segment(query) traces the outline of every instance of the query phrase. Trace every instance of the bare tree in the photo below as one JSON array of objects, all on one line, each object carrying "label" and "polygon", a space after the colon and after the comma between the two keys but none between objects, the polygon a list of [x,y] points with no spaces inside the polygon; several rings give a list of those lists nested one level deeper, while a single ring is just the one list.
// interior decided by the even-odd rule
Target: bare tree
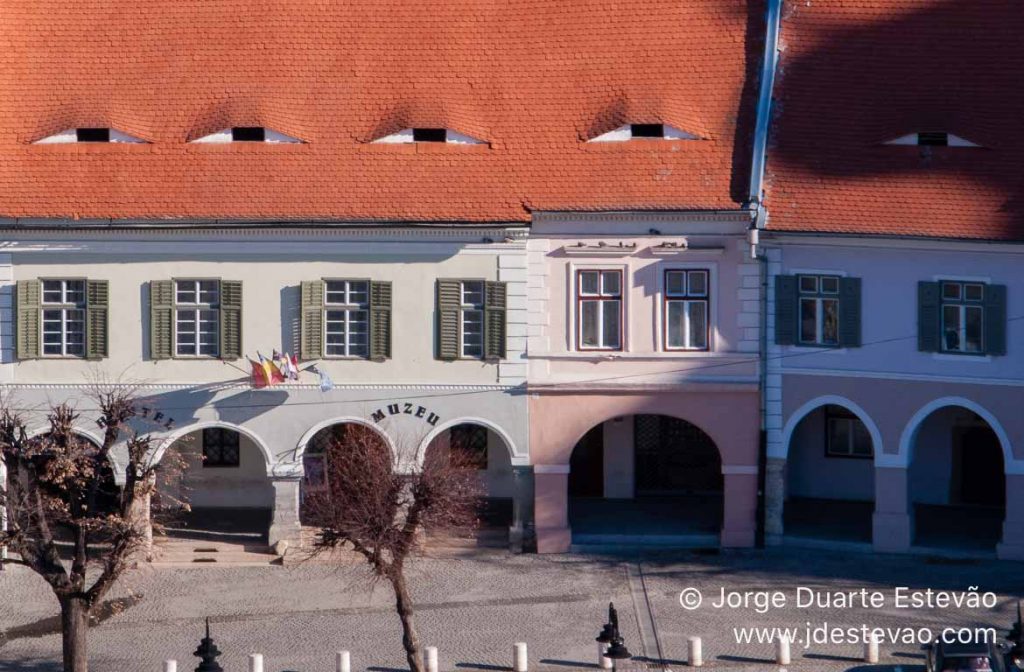
[{"label": "bare tree", "polygon": [[404,470],[396,465],[416,462],[414,454],[394,456],[377,433],[367,427],[348,425],[344,434],[335,438],[326,447],[321,489],[309,493],[304,504],[308,520],[321,528],[314,543],[317,551],[348,546],[365,558],[375,577],[386,580],[393,588],[396,610],[403,628],[403,644],[410,670],[423,672],[420,640],[415,626],[413,605],[405,575],[406,562],[424,533],[443,533],[476,527],[478,506],[482,493],[479,478],[471,462],[458,450],[428,449],[421,466]]},{"label": "bare tree", "polygon": [[[95,388],[92,396],[98,407],[98,421],[103,433],[102,445],[98,446],[74,431],[79,414],[69,405],[57,405],[48,410],[48,431],[37,436],[29,436],[24,415],[6,403],[0,405],[0,453],[7,470],[6,488],[0,487],[0,507],[7,507],[7,531],[0,531],[0,546],[6,545],[14,554],[6,562],[24,565],[45,579],[58,599],[61,611],[63,668],[66,672],[88,672],[87,637],[90,614],[132,561],[133,556],[149,541],[148,499],[154,484],[152,437],[135,433],[128,424],[138,413],[132,388],[117,386],[109,389]],[[124,485],[118,490],[113,481],[111,450],[123,438],[128,451]]]}]

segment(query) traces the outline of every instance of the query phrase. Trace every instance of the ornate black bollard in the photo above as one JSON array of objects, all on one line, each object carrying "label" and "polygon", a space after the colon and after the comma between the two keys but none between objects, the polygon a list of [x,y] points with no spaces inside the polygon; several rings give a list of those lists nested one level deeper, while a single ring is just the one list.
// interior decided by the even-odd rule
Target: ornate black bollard
[{"label": "ornate black bollard", "polygon": [[215,660],[221,653],[213,641],[210,635],[209,617],[206,617],[206,634],[193,655],[201,659],[200,664],[195,668],[195,672],[223,672],[223,669]]}]

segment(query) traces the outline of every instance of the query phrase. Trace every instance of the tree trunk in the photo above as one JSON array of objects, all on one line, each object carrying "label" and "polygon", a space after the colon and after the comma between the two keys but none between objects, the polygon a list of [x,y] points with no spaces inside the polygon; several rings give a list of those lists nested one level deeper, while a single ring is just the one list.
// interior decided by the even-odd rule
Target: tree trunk
[{"label": "tree trunk", "polygon": [[402,567],[391,568],[387,575],[395,594],[397,611],[401,621],[403,630],[403,646],[405,650],[409,667],[412,672],[425,672],[421,654],[419,637],[415,627],[413,608],[411,598],[408,592]]},{"label": "tree trunk", "polygon": [[60,598],[61,614],[63,661],[63,672],[88,672],[87,644],[89,612],[84,597],[78,596]]}]

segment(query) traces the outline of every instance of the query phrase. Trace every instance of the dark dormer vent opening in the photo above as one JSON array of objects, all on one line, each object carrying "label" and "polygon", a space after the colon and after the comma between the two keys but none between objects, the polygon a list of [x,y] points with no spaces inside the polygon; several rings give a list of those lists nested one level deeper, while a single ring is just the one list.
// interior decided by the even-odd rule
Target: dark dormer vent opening
[{"label": "dark dormer vent opening", "polygon": [[631,124],[631,136],[634,138],[664,138],[664,128],[663,124]]},{"label": "dark dormer vent opening", "polygon": [[266,134],[264,127],[232,127],[232,141],[237,142],[264,142]]},{"label": "dark dormer vent opening", "polygon": [[413,142],[446,142],[447,138],[447,133],[446,129],[440,128],[413,128]]},{"label": "dark dormer vent opening", "polygon": [[76,140],[79,142],[110,142],[110,128],[76,128]]},{"label": "dark dormer vent opening", "polygon": [[948,146],[949,142],[948,137],[948,133],[944,132],[922,132],[918,134],[918,144],[922,146]]}]

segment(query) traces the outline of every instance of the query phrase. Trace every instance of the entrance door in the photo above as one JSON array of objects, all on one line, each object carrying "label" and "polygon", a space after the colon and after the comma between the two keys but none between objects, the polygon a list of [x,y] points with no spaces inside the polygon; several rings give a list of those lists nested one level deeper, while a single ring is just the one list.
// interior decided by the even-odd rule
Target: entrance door
[{"label": "entrance door", "polygon": [[570,459],[569,492],[570,497],[595,497],[599,498],[604,496],[604,455],[603,424],[599,424],[586,433],[574,449]]},{"label": "entrance door", "polygon": [[960,487],[961,503],[990,506],[1002,506],[1005,502],[1005,486],[1001,446],[995,433],[989,427],[973,427],[965,430],[960,436],[959,454],[960,458]]}]

